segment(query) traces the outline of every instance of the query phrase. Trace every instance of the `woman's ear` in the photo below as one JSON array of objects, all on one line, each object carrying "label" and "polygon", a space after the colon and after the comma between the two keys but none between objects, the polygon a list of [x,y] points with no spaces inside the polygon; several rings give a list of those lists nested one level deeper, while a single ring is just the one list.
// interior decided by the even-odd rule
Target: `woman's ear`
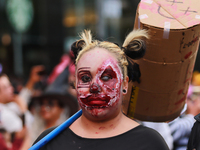
[{"label": "woman's ear", "polygon": [[126,95],[128,90],[128,84],[129,78],[130,77],[126,76],[124,81],[123,82],[123,87],[122,92],[123,90],[123,95]]}]

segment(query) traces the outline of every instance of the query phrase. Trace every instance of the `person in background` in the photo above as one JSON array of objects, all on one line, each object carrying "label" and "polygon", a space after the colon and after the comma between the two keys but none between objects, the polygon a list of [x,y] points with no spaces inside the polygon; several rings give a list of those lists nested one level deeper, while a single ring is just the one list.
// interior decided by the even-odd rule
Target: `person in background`
[{"label": "person in background", "polygon": [[[19,96],[14,94],[14,89],[9,80],[8,76],[5,74],[1,73],[0,76],[0,141],[1,139],[0,145],[1,143],[0,147],[3,148],[3,147],[8,150],[12,149],[16,149],[17,150],[24,146],[23,145],[24,140],[27,136],[26,132],[26,128],[23,123],[22,119],[11,109],[10,110],[9,106],[6,104],[13,103],[19,107],[21,113],[22,111],[22,113],[26,112],[27,108],[25,103],[24,102]],[[12,137],[12,134],[14,134],[14,139],[10,138]]]},{"label": "person in background", "polygon": [[[200,150],[200,112],[199,114],[194,117],[194,118],[196,121],[193,126],[192,129],[189,139],[187,147],[187,150]],[[200,97],[200,73],[198,72],[194,72],[193,75],[192,83],[195,85],[194,91],[195,95]]]},{"label": "person in background", "polygon": [[[8,89],[7,92],[4,92],[4,96],[1,95],[1,98],[7,101],[3,103],[5,107],[6,105],[6,109],[4,110],[10,110],[17,116],[21,118],[23,127],[20,134],[17,131],[15,135],[21,136],[26,133],[26,137],[24,141],[23,142],[23,146],[22,144],[21,149],[27,150],[28,147],[30,147],[30,136],[28,132],[27,133],[27,128],[31,128],[30,127],[33,121],[33,117],[31,113],[27,110],[27,108],[30,102],[31,97],[37,95],[37,96],[41,94],[41,91],[37,90],[34,88],[36,84],[40,82],[44,79],[44,75],[45,67],[42,65],[36,65],[31,68],[29,77],[27,82],[25,86],[22,86],[18,92],[18,94],[14,94],[14,89],[7,76],[5,75],[3,75],[5,86],[8,88],[4,88],[4,90]],[[18,125],[17,121],[15,121],[16,122],[15,124],[9,123],[9,125],[7,127],[14,125],[17,127]],[[8,98],[3,98],[3,97],[7,97]],[[5,121],[3,121],[4,123],[5,125]],[[21,133],[24,132],[23,134]]]},{"label": "person in background", "polygon": [[[40,96],[43,91],[40,90],[42,89],[36,89],[35,86],[38,83],[43,82],[44,79],[45,81],[45,67],[42,65],[36,65],[32,67],[29,74],[29,77],[25,85],[26,86],[22,86],[21,90],[20,90],[18,95],[21,99],[26,107],[27,108],[30,103],[30,100],[32,96]],[[26,134],[27,134],[26,138],[23,143],[22,149],[27,150],[30,146],[31,140],[31,136],[28,129],[30,129],[31,126],[33,122],[34,118],[31,112],[27,109],[25,110],[27,111],[22,112],[18,106],[14,103],[8,103],[7,106],[13,110],[18,116],[23,116],[23,122],[26,127]]]},{"label": "person in background", "polygon": [[173,148],[173,136],[171,135],[171,131],[169,126],[168,123],[164,122],[151,122],[144,121],[140,122],[142,125],[146,126],[155,130],[158,132],[159,132],[166,142],[170,150],[174,149]]},{"label": "person in background", "polygon": [[42,65],[36,65],[31,68],[28,80],[26,83],[26,84],[22,89],[19,94],[25,101],[27,105],[30,103],[30,100],[32,96],[37,96],[42,95],[40,94],[44,91],[39,91],[34,88],[35,86],[38,82],[43,82],[41,81],[45,78],[44,74],[45,76],[45,67]]},{"label": "person in background", "polygon": [[52,83],[47,86],[43,93],[39,96],[32,97],[30,102],[31,106],[29,106],[29,109],[34,109],[34,114],[33,112],[34,122],[33,120],[32,125],[29,129],[30,134],[31,138],[31,143],[33,143],[39,134],[45,130],[51,127],[57,126],[64,122],[67,119],[77,111],[78,111],[78,106],[76,98],[69,93],[68,90],[69,87],[68,82],[68,75],[69,71],[67,66],[57,77]]},{"label": "person in background", "polygon": [[189,139],[187,147],[187,150],[200,150],[200,113],[194,117],[196,121],[193,126],[192,129]]},{"label": "person in background", "polygon": [[22,87],[18,94],[17,94],[26,109],[23,109],[23,112],[22,110],[16,102],[10,102],[6,104],[7,106],[19,116],[23,116],[24,121],[27,127],[28,126],[31,124],[31,123],[33,119],[31,114],[30,113],[27,109],[28,106],[30,102],[31,97],[35,95],[40,95],[42,91],[38,90],[37,91],[34,87],[38,82],[42,81],[44,77],[41,73],[44,72],[45,69],[43,65],[36,65],[31,68],[29,77],[27,82],[25,86],[22,86]]},{"label": "person in background", "polygon": [[[75,108],[77,105],[75,98],[68,94],[66,94],[69,88],[67,79],[69,75],[69,69],[73,67],[68,67],[70,61],[71,61],[67,55],[63,55],[60,63],[55,67],[50,76],[47,76],[47,72],[45,71],[45,67],[42,65],[38,65],[31,67],[30,74],[25,86],[20,90],[19,96],[22,97],[28,107],[30,111],[26,112],[25,119],[28,130],[29,135],[30,139],[26,138],[25,149],[28,149],[39,133],[40,133],[44,130],[50,127],[55,126],[60,124],[79,109]],[[46,81],[46,88],[44,91],[35,89],[35,85],[40,82],[43,82]],[[67,103],[63,100],[69,99],[75,102],[73,107],[69,106],[72,105]],[[15,111],[19,113],[19,109],[13,107]],[[71,109],[67,107],[71,107],[72,111]],[[63,91],[60,93],[58,92]],[[73,73],[73,69],[72,70]]]},{"label": "person in background", "polygon": [[173,121],[169,123],[170,128],[174,143],[174,150],[186,150],[188,142],[192,127],[195,121],[194,116],[195,116],[200,113],[200,96],[195,91],[196,86],[190,85],[189,88],[187,96],[187,108],[185,113],[184,113],[179,117]]}]

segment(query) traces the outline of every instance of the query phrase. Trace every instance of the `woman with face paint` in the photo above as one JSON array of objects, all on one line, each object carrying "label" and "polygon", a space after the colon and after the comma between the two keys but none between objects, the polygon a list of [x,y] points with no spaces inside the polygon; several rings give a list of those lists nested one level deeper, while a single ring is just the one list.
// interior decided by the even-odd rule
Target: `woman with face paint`
[{"label": "woman with face paint", "polygon": [[[140,73],[138,65],[129,58],[136,59],[141,58],[145,52],[145,41],[148,37],[146,30],[137,30],[130,33],[125,40],[122,48],[115,44],[110,42],[93,40],[90,31],[83,32],[80,40],[76,41],[72,46],[72,50],[75,56],[76,72],[75,76],[76,78],[75,86],[77,93],[78,102],[83,112],[81,116],[66,129],[59,134],[47,144],[40,148],[42,150],[67,150],[65,149],[74,150],[103,150],[130,150],[134,149],[139,150],[167,150],[168,148],[162,137],[154,130],[143,126],[132,120],[124,115],[121,110],[123,94],[124,96],[128,88],[128,81],[139,82]],[[36,142],[49,133],[53,129],[48,129],[39,136]]]}]

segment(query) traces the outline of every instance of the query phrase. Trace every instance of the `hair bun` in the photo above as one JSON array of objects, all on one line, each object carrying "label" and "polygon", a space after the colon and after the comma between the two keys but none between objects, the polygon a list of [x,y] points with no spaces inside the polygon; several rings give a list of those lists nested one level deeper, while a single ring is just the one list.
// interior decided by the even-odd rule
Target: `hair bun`
[{"label": "hair bun", "polygon": [[80,40],[75,42],[71,45],[71,49],[74,55],[76,61],[76,59],[78,54],[82,49],[85,45],[85,41],[84,40]]},{"label": "hair bun", "polygon": [[134,59],[138,59],[143,57],[146,51],[146,45],[144,41],[140,39],[134,39],[136,40],[132,40],[124,49],[125,54],[131,58]]}]

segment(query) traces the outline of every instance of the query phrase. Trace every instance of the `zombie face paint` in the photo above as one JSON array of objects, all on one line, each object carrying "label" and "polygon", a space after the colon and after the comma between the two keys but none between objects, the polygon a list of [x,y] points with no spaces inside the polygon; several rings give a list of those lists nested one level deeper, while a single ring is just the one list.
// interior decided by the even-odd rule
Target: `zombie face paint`
[{"label": "zombie face paint", "polygon": [[[78,64],[80,64],[81,65],[77,65],[77,83],[76,87],[77,87],[78,100],[81,107],[87,110],[106,108],[110,108],[119,103],[120,97],[120,91],[123,78],[121,70],[114,56],[105,50],[103,52],[101,51],[96,50],[88,52],[86,54],[81,57],[84,57],[80,59]],[[103,54],[106,52],[106,55]]]}]

